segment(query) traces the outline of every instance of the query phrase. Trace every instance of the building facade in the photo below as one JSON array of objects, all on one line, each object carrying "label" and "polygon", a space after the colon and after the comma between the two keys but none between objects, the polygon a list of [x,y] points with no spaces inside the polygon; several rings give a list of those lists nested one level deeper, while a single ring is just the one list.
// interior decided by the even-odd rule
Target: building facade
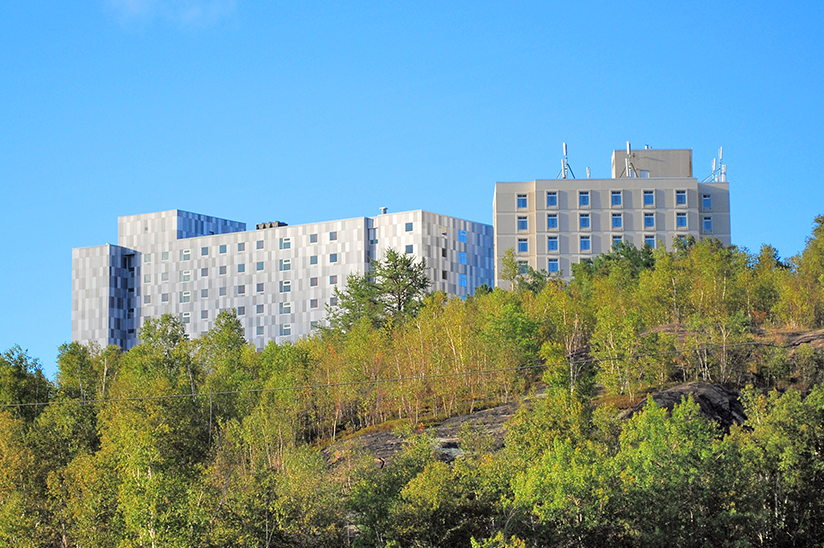
[{"label": "building facade", "polygon": [[258,224],[255,230],[247,230],[244,223],[177,210],[122,217],[118,219],[118,244],[72,249],[72,340],[117,345],[126,350],[138,343],[137,332],[145,319],[166,314],[179,316],[191,338],[210,330],[219,311],[236,308],[248,341],[262,349],[268,341],[288,342],[310,333],[325,320],[327,304],[334,305],[334,288],[344,288],[349,273],[367,273],[371,259],[380,259],[388,248],[426,260],[430,289],[461,297],[473,294],[476,286],[494,284],[493,227],[421,210],[292,226],[277,222]]},{"label": "building facade", "polygon": [[505,251],[512,249],[518,261],[535,269],[570,277],[571,265],[609,251],[616,242],[627,242],[639,247],[646,246],[671,248],[676,239],[690,235],[696,238],[716,238],[726,245],[731,245],[729,187],[724,170],[707,182],[699,182],[692,175],[692,150],[658,150],[647,149],[636,151],[614,151],[612,158],[612,179],[563,179],[497,183],[493,202],[496,261],[496,285],[502,284],[499,274]]}]

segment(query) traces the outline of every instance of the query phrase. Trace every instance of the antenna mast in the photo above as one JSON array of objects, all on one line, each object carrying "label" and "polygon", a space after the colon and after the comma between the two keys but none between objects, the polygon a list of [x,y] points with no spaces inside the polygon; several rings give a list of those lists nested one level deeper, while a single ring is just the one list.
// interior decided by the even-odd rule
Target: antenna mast
[{"label": "antenna mast", "polygon": [[558,179],[568,179],[571,174],[571,178],[575,178],[574,174],[571,168],[568,163],[567,146],[566,141],[563,144],[563,149],[562,168],[559,174]]},{"label": "antenna mast", "polygon": [[712,164],[712,171],[710,175],[705,178],[702,182],[726,182],[726,177],[727,165],[722,163],[723,157],[723,147],[720,147],[718,153],[718,157],[713,159]]}]

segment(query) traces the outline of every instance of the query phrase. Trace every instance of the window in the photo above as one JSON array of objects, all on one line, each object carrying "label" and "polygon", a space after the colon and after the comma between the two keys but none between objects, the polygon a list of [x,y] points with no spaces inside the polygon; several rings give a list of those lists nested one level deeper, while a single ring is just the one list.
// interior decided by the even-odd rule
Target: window
[{"label": "window", "polygon": [[676,205],[686,205],[687,203],[687,198],[686,191],[684,190],[676,190],[675,193],[675,201]]},{"label": "window", "polygon": [[161,282],[164,282],[169,280],[169,274],[168,272],[164,272],[162,273],[161,274]]},{"label": "window", "polygon": [[612,228],[622,228],[622,214],[618,213],[613,213],[612,216]]},{"label": "window", "polygon": [[528,252],[528,240],[526,239],[518,239],[518,252],[524,253]]},{"label": "window", "polygon": [[182,323],[187,324],[191,323],[190,322],[190,318],[191,316],[189,312],[183,312],[185,313],[181,313],[180,318]]},{"label": "window", "polygon": [[264,247],[264,243],[262,240],[258,240],[257,242],[256,240],[256,249],[263,249]]},{"label": "window", "polygon": [[336,263],[338,259],[338,257],[337,253],[333,253],[331,254],[330,255],[330,263]]},{"label": "window", "polygon": [[408,254],[412,254],[413,252],[413,245],[406,245],[405,248],[405,253]]},{"label": "window", "polygon": [[245,243],[243,242],[241,242],[237,244],[237,250],[238,252],[242,252],[245,251]]},{"label": "window", "polygon": [[655,217],[654,213],[645,213],[644,216],[644,227],[647,228],[654,228],[655,226]]},{"label": "window", "polygon": [[291,247],[291,238],[287,237],[283,238],[279,238],[279,249],[283,250],[292,248]]},{"label": "window", "polygon": [[281,293],[290,292],[291,290],[291,281],[287,280],[284,280],[279,282],[279,290]]},{"label": "window", "polygon": [[677,213],[676,216],[676,227],[679,228],[683,228],[687,227],[687,214],[685,213]]},{"label": "window", "polygon": [[558,251],[559,247],[559,243],[558,236],[549,236],[547,242],[547,247],[548,251]]},{"label": "window", "polygon": [[547,271],[550,273],[555,273],[559,272],[559,259],[555,258],[550,258],[552,259],[548,259]]},{"label": "window", "polygon": [[405,231],[408,232],[413,230],[413,224],[412,222],[408,222],[406,223],[405,224]]},{"label": "window", "polygon": [[281,324],[280,327],[280,335],[283,336],[290,336],[291,334],[291,325],[289,324]]},{"label": "window", "polygon": [[291,270],[291,259],[280,259],[279,262],[279,271],[287,271]]},{"label": "window", "polygon": [[256,312],[257,314],[261,314],[264,313],[264,306],[263,304],[260,304],[256,305]]},{"label": "window", "polygon": [[318,239],[318,235],[316,234],[310,234],[309,239],[311,244],[312,243],[317,243]]},{"label": "window", "polygon": [[623,239],[622,236],[618,235],[613,235],[612,238],[612,246],[615,247],[618,245],[623,243]]},{"label": "window", "polygon": [[256,270],[258,271],[262,271],[264,268],[264,262],[262,261],[258,261],[256,264]]},{"label": "window", "polygon": [[264,326],[256,326],[256,336],[260,336],[264,335]]},{"label": "window", "polygon": [[201,250],[201,256],[208,256],[209,250],[209,248],[207,247],[202,247]]},{"label": "window", "polygon": [[319,327],[320,326],[320,322],[316,320],[312,320],[311,322],[310,320],[310,327],[311,329],[315,329]]},{"label": "window", "polygon": [[703,231],[707,233],[711,233],[712,231],[712,218],[710,217],[703,217]]},{"label": "window", "polygon": [[220,266],[219,269],[219,275],[226,275],[227,273],[227,267],[225,266]]},{"label": "window", "polygon": [[245,264],[238,264],[237,267],[237,272],[240,273],[244,273],[245,271]]},{"label": "window", "polygon": [[546,201],[547,207],[558,207],[558,196],[557,191],[547,191],[547,199]]},{"label": "window", "polygon": [[705,210],[710,210],[712,209],[711,200],[711,195],[709,194],[703,194],[702,197],[702,209]]},{"label": "window", "polygon": [[590,205],[590,196],[589,191],[579,191],[579,206],[584,207],[589,207]]},{"label": "window", "polygon": [[442,248],[441,252],[442,258],[446,258],[447,256],[447,250],[446,248]]},{"label": "window", "polygon": [[318,308],[318,299],[311,299],[310,302],[310,308],[315,309],[313,308]]},{"label": "window", "polygon": [[591,240],[590,236],[580,236],[580,250],[583,251],[590,251],[591,249]]},{"label": "window", "polygon": [[459,242],[466,243],[467,241],[467,232],[464,230],[459,230],[458,234],[459,238]]},{"label": "window", "polygon": [[618,190],[615,190],[611,191],[611,205],[614,206],[621,206],[622,204],[622,191]]},{"label": "window", "polygon": [[241,307],[237,307],[237,313],[240,317],[240,315],[245,315],[245,306],[239,306]]},{"label": "window", "polygon": [[590,215],[587,213],[582,213],[579,217],[579,227],[585,229],[590,228]]},{"label": "window", "polygon": [[446,270],[442,270],[442,280],[447,280],[447,272]]},{"label": "window", "polygon": [[529,269],[529,265],[527,261],[519,261],[517,262],[518,268],[520,273],[525,274],[527,273]]},{"label": "window", "polygon": [[187,282],[191,281],[191,276],[192,272],[190,270],[186,270],[184,271],[180,271],[179,276],[179,281],[183,282]]},{"label": "window", "polygon": [[222,287],[220,288],[219,289],[219,296],[225,296],[227,293],[227,289],[226,287]]},{"label": "window", "polygon": [[201,271],[201,277],[208,277],[208,268],[202,268]]},{"label": "window", "polygon": [[161,302],[169,302],[169,294],[167,293],[165,293],[161,295]]},{"label": "window", "polygon": [[201,294],[201,298],[208,298],[208,289],[202,289],[200,293]]},{"label": "window", "polygon": [[151,304],[151,296],[149,295],[144,295],[143,299],[143,303],[146,304]]},{"label": "window", "polygon": [[237,294],[240,295],[245,294],[245,285],[241,285],[237,286]]},{"label": "window", "polygon": [[262,283],[257,283],[256,286],[256,292],[260,293],[264,291],[264,284]]},{"label": "window", "polygon": [[310,279],[310,287],[314,287],[318,286],[318,279],[317,277],[313,277],[311,278]]},{"label": "window", "polygon": [[329,280],[330,285],[336,285],[337,283],[337,279],[338,279],[337,275],[330,275]]},{"label": "window", "polygon": [[650,177],[649,170],[640,170],[640,178],[648,178]]},{"label": "window", "polygon": [[316,255],[312,255],[314,256],[310,256],[310,265],[317,265],[318,263],[318,256]]},{"label": "window", "polygon": [[458,253],[459,259],[459,263],[463,265],[467,265],[467,256],[466,252],[460,252]]},{"label": "window", "polygon": [[654,197],[654,191],[652,190],[644,190],[643,193],[643,202],[644,206],[653,206],[655,202]]},{"label": "window", "polygon": [[645,235],[644,238],[644,245],[647,246],[654,248],[656,243],[656,239],[654,235]]},{"label": "window", "polygon": [[330,307],[331,306],[336,306],[337,304],[337,298],[335,297],[331,297],[329,300]]},{"label": "window", "polygon": [[518,194],[517,197],[517,208],[526,208],[527,206],[527,195],[525,194]]},{"label": "window", "polygon": [[169,252],[167,251],[165,251],[161,253],[161,259],[164,261],[168,261],[169,259]]},{"label": "window", "polygon": [[186,260],[190,260],[191,258],[191,250],[181,250],[180,253],[180,259],[181,261]]},{"label": "window", "polygon": [[147,253],[143,255],[144,264],[145,263],[151,263],[152,257],[150,253]]},{"label": "window", "polygon": [[520,230],[528,230],[528,224],[527,217],[518,217],[517,220],[517,229]]},{"label": "window", "polygon": [[144,274],[143,278],[143,282],[144,284],[148,284],[151,283],[151,275],[147,274]]},{"label": "window", "polygon": [[208,310],[202,310],[201,313],[201,319],[208,319]]},{"label": "window", "polygon": [[224,244],[219,246],[219,253],[221,254],[225,254],[227,251],[227,246]]},{"label": "window", "polygon": [[292,312],[291,307],[291,303],[289,302],[282,302],[280,303],[279,304],[279,313],[282,314],[289,314]]},{"label": "window", "polygon": [[550,229],[554,229],[558,228],[558,216],[556,213],[552,213],[547,215],[547,228]]},{"label": "window", "polygon": [[336,241],[337,239],[337,231],[332,231],[329,233],[329,237],[330,241]]},{"label": "window", "polygon": [[460,274],[459,277],[459,286],[463,287],[467,287],[467,275],[465,274]]}]

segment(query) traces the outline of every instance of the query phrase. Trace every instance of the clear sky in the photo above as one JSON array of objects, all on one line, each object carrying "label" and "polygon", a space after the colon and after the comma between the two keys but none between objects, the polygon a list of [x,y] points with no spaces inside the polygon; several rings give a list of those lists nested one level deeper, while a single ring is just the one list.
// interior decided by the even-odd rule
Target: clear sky
[{"label": "clear sky", "polygon": [[4,2],[0,24],[0,228],[0,352],[20,344],[52,374],[59,345],[71,339],[71,248],[117,242],[117,216],[179,208],[253,224],[278,219],[292,224],[373,215],[382,205],[393,211],[420,209],[491,223],[494,182],[557,177],[564,141],[568,143],[570,164],[577,176],[610,177],[610,154],[630,140],[636,148],[693,148],[694,176],[706,177],[721,145],[731,190],[733,243],[754,250],[769,242],[786,258],[802,250],[815,216],[824,212],[824,45],[824,4],[820,1],[656,2],[417,2],[190,0],[90,0],[83,2]]}]

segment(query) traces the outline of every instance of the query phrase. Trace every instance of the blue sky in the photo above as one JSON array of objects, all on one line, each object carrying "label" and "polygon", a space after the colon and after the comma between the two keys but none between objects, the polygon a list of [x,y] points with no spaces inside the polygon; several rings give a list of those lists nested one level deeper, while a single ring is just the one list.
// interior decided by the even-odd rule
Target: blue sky
[{"label": "blue sky", "polygon": [[721,145],[731,187],[733,243],[754,250],[769,242],[786,258],[802,250],[815,216],[824,212],[824,108],[824,4],[820,2],[416,2],[251,2],[244,0],[95,0],[60,3],[31,0],[5,3],[0,24],[0,184],[3,195],[0,258],[0,352],[20,344],[52,374],[59,345],[70,340],[71,248],[116,242],[117,216],[179,208],[248,223],[282,220],[292,224],[375,214],[382,205],[394,211],[423,209],[491,223],[494,182],[557,177],[563,142],[568,142],[570,163],[577,176],[610,177],[610,154],[630,140],[635,147],[693,148],[694,176],[706,177]]}]

